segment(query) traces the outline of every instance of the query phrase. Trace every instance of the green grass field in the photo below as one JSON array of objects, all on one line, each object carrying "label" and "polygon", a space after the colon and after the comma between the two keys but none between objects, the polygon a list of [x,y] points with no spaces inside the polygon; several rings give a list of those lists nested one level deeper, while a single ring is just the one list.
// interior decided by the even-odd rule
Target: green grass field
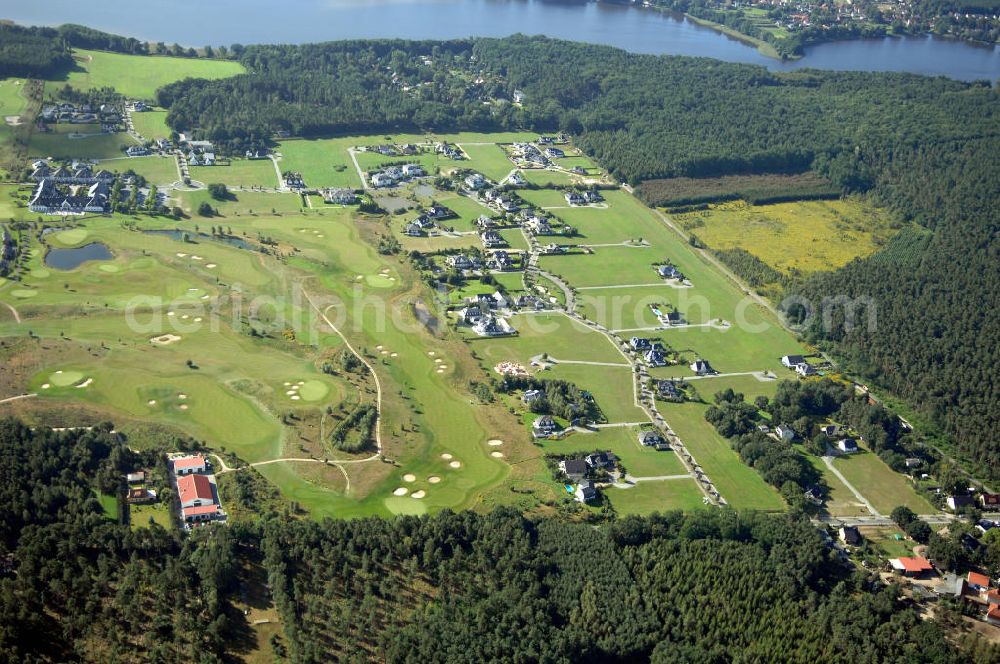
[{"label": "green grass field", "polygon": [[[50,126],[51,131],[45,133],[36,131],[31,134],[28,151],[30,157],[36,157],[59,159],[107,159],[123,157],[124,149],[137,143],[126,133],[104,134],[97,125],[74,125],[62,124]],[[84,136],[77,139],[77,135]]]},{"label": "green grass field", "polygon": [[490,371],[498,363],[504,361],[517,361],[527,367],[532,357],[546,353],[556,358],[581,361],[623,363],[624,359],[614,346],[601,335],[561,314],[541,314],[514,317],[510,320],[519,333],[516,337],[476,339],[470,342],[471,347]]},{"label": "green grass field", "polygon": [[498,182],[509,174],[514,168],[513,164],[499,146],[494,144],[482,144],[470,142],[459,144],[463,151],[469,156],[469,160],[465,163],[468,167],[481,173],[489,179]]},{"label": "green grass field", "polygon": [[169,138],[171,130],[166,123],[167,111],[145,111],[132,113],[132,117],[133,125],[136,131],[147,140],[154,140],[162,138]]},{"label": "green grass field", "polygon": [[153,156],[126,158],[117,158],[104,161],[100,163],[99,167],[113,172],[124,172],[131,170],[147,179],[149,183],[160,185],[167,185],[179,181],[179,175],[176,160],[174,156]]},{"label": "green grass field", "polygon": [[219,79],[237,75],[246,71],[241,64],[231,61],[155,56],[140,56],[79,49],[74,51],[76,66],[65,78],[52,81],[52,88],[68,83],[74,87],[83,90],[94,88],[112,87],[127,97],[141,99],[152,99],[157,89],[169,83],[188,78]]},{"label": "green grass field", "polygon": [[642,477],[679,475],[687,473],[683,464],[673,451],[658,451],[640,446],[637,438],[639,429],[635,427],[616,427],[602,429],[595,433],[575,433],[562,440],[543,441],[538,444],[546,454],[590,453],[596,450],[607,450],[615,453],[620,459],[629,475]]},{"label": "green grass field", "polygon": [[861,453],[835,458],[835,465],[853,486],[881,513],[889,514],[893,508],[902,505],[907,506],[919,514],[928,514],[936,512],[935,508],[916,492],[907,479],[892,470],[873,453],[865,451]]},{"label": "green grass field", "polygon": [[527,182],[541,187],[560,186],[567,186],[579,181],[578,177],[559,171],[536,169],[527,169],[522,171]]},{"label": "green grass field", "polygon": [[255,160],[235,159],[228,165],[204,166],[193,166],[189,169],[192,180],[202,182],[206,184],[221,183],[235,187],[242,187],[261,186],[269,188],[274,188],[278,186],[278,178],[271,160],[267,159]]},{"label": "green grass field", "polygon": [[173,518],[168,504],[162,502],[146,505],[130,505],[130,522],[133,530],[148,527],[151,521],[158,524],[165,529],[171,529]]},{"label": "green grass field", "polygon": [[612,487],[605,490],[604,494],[618,513],[623,515],[628,514],[646,515],[655,512],[666,512],[672,510],[692,511],[698,509],[707,509],[703,501],[704,496],[693,479],[641,482],[628,489]]}]

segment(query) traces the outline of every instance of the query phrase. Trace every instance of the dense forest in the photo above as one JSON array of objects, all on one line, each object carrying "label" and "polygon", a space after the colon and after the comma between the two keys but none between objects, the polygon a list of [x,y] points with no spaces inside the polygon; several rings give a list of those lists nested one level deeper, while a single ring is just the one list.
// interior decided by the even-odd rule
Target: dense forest
[{"label": "dense forest", "polygon": [[55,38],[55,34],[46,34],[39,30],[20,27],[12,24],[0,23],[0,78],[9,77],[46,77],[69,68],[73,63],[70,51],[62,41]]},{"label": "dense forest", "polygon": [[[154,524],[134,530],[105,515],[94,492],[115,490],[123,473],[151,460],[137,457],[109,423],[88,431],[33,430],[12,419],[0,421],[0,654],[2,661],[233,662],[256,647],[252,632],[237,604],[252,569],[264,573],[284,631],[269,642],[274,654],[298,662],[356,661],[669,662],[779,661],[794,662],[969,662],[949,644],[938,624],[920,619],[894,587],[885,588],[839,564],[815,528],[805,519],[714,510],[613,519],[598,527],[555,520],[533,521],[505,508],[487,514],[444,512],[435,516],[317,522],[252,511],[228,527],[203,528],[185,537]],[[255,494],[253,474],[238,492]],[[934,543],[947,556],[949,540]]]}]

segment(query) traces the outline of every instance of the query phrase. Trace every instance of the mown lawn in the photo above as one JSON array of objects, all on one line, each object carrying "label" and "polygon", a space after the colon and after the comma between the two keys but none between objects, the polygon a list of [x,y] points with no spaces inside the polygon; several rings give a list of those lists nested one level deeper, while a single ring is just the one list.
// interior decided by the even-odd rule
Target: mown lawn
[{"label": "mown lawn", "polygon": [[154,140],[162,138],[169,138],[171,130],[166,123],[167,111],[146,111],[142,112],[132,112],[132,118],[133,124],[136,131],[147,140]]},{"label": "mown lawn", "polygon": [[[28,149],[29,157],[61,159],[109,159],[124,156],[124,151],[128,146],[136,145],[136,141],[125,133],[102,134],[98,125],[75,125],[62,124],[50,126],[51,131],[47,132],[34,131],[31,135]],[[87,135],[82,138],[70,138],[70,134]]]},{"label": "mown lawn", "polygon": [[469,160],[465,162],[465,166],[481,173],[490,180],[497,182],[510,173],[514,168],[513,164],[499,146],[495,144],[482,144],[466,143],[460,145],[464,152],[469,156]]},{"label": "mown lawn", "polygon": [[192,180],[199,181],[206,184],[215,183],[222,183],[230,186],[241,187],[262,186],[273,189],[279,185],[273,162],[269,159],[252,160],[242,159],[235,159],[228,165],[204,166],[196,166],[190,167],[190,173]]},{"label": "mown lawn", "polygon": [[655,512],[664,512],[672,510],[690,511],[700,509],[706,509],[703,499],[704,495],[697,486],[696,481],[693,479],[641,482],[628,489],[610,488],[604,490],[604,494],[618,513],[623,515],[628,514],[646,515]]},{"label": "mown lawn", "polygon": [[148,527],[151,521],[158,524],[166,529],[171,529],[173,518],[168,504],[160,502],[146,505],[130,505],[130,522],[133,530]]},{"label": "mown lawn", "polygon": [[657,451],[651,448],[644,448],[638,443],[638,427],[617,427],[601,429],[595,433],[574,433],[563,440],[547,440],[539,443],[546,454],[590,453],[596,450],[605,450],[613,452],[620,458],[626,470],[630,475],[642,477],[677,475],[686,473],[683,463],[673,451]]},{"label": "mown lawn", "polygon": [[99,167],[114,172],[124,172],[131,170],[145,178],[149,183],[157,185],[166,185],[179,181],[179,175],[175,156],[155,156],[150,156],[131,158],[118,158],[105,161],[100,163]]}]

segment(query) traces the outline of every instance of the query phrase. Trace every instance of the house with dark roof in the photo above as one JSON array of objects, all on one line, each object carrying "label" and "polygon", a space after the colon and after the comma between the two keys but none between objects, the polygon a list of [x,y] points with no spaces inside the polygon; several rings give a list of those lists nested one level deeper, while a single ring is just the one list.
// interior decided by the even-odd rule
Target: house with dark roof
[{"label": "house with dark roof", "polygon": [[535,438],[546,438],[562,430],[561,428],[551,415],[543,415],[536,419],[532,426],[532,433]]},{"label": "house with dark roof", "polygon": [[850,454],[858,452],[859,448],[856,441],[852,438],[844,438],[837,441],[836,445],[838,453],[845,454]]},{"label": "house with dark roof", "polygon": [[863,540],[863,538],[859,530],[856,526],[844,526],[839,529],[838,534],[840,540],[845,544],[852,546],[857,546],[861,544]]},{"label": "house with dark roof", "polygon": [[980,503],[984,509],[990,510],[994,510],[1000,509],[1000,494],[989,493],[984,491],[979,496]]},{"label": "house with dark roof", "polygon": [[578,485],[574,494],[577,501],[583,503],[587,503],[595,500],[598,496],[597,490],[595,484],[590,480],[582,480]]},{"label": "house with dark roof", "polygon": [[588,465],[584,459],[567,459],[559,462],[559,469],[571,480],[578,481],[584,477],[588,470]]},{"label": "house with dark roof", "polygon": [[781,364],[787,368],[794,369],[797,365],[805,362],[805,358],[801,355],[786,355],[781,358]]},{"label": "house with dark roof", "polygon": [[947,497],[946,502],[948,508],[954,512],[961,510],[962,508],[975,505],[975,501],[972,496],[966,495],[952,495]]},{"label": "house with dark roof", "polygon": [[652,349],[652,342],[649,338],[632,337],[629,342],[629,344],[634,351],[647,351]]},{"label": "house with dark roof", "polygon": [[714,374],[716,372],[706,360],[698,359],[690,365],[690,369],[698,375]]},{"label": "house with dark roof", "polygon": [[668,401],[679,401],[683,400],[683,396],[675,381],[671,380],[660,380],[656,382],[657,395],[660,399]]},{"label": "house with dark roof", "polygon": [[666,442],[660,432],[655,430],[649,430],[645,431],[641,431],[638,435],[638,442],[645,447],[656,447],[656,446]]},{"label": "house with dark roof", "polygon": [[588,466],[593,469],[599,469],[610,470],[614,468],[618,460],[617,456],[610,452],[596,452],[586,456],[585,460]]}]

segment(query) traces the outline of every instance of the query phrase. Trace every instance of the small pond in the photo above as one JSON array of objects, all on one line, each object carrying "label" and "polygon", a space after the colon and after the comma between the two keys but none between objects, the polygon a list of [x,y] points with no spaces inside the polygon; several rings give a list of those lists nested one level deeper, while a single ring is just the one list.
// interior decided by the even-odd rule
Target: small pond
[{"label": "small pond", "polygon": [[94,242],[80,247],[67,249],[57,248],[52,248],[46,253],[44,261],[47,266],[62,270],[72,270],[89,261],[111,260],[114,256],[106,244]]},{"label": "small pond", "polygon": [[177,241],[184,241],[184,236],[187,235],[190,241],[195,242],[203,240],[209,240],[223,243],[243,249],[254,249],[254,246],[241,238],[233,236],[215,236],[204,233],[197,233],[176,229],[166,229],[164,230],[145,230],[144,233],[149,234],[166,236]]}]

